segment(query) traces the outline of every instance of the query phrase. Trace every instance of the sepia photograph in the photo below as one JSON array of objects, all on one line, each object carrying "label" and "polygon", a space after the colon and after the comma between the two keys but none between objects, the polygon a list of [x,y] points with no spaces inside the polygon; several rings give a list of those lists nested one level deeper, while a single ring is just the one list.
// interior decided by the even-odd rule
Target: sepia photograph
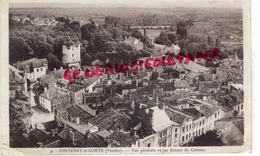
[{"label": "sepia photograph", "polygon": [[[8,10],[8,31],[7,42],[9,47],[6,51],[9,64],[6,68],[9,72],[8,79],[9,101],[6,105],[8,114],[5,119],[9,126],[7,146],[11,149],[26,149],[51,148],[50,153],[67,154],[71,152],[107,152],[110,148],[119,153],[128,152],[135,154],[146,152],[184,152],[184,147],[189,148],[189,152],[205,152],[207,147],[215,148],[228,147],[241,147],[237,152],[244,152],[246,124],[251,134],[250,113],[246,118],[245,111],[251,108],[251,102],[245,101],[249,97],[247,89],[252,86],[245,81],[245,69],[250,69],[245,67],[244,56],[248,56],[249,50],[245,51],[245,27],[243,12],[243,0],[171,0],[149,0],[140,1],[136,0],[116,1],[91,0],[87,1],[63,2],[9,3]],[[124,146],[130,150],[122,149]]]}]

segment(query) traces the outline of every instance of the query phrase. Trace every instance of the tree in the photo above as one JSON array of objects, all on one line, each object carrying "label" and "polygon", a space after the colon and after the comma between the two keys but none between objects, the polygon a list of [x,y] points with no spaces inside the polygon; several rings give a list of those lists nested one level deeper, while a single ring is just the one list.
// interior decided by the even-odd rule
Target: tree
[{"label": "tree", "polygon": [[183,40],[179,40],[178,43],[179,47],[182,49],[186,49],[186,40],[182,39]]},{"label": "tree", "polygon": [[177,32],[178,40],[185,39],[186,41],[187,33],[187,27],[186,29],[187,25],[186,22],[182,22],[182,21],[178,23],[177,26]]},{"label": "tree", "polygon": [[49,70],[53,70],[54,68],[59,69],[61,66],[64,67],[63,62],[62,64],[61,60],[58,59],[56,55],[52,54],[48,54],[47,57],[48,62],[48,66]]},{"label": "tree", "polygon": [[59,17],[55,19],[57,20],[55,21],[65,22],[66,20],[67,19],[63,17]]},{"label": "tree", "polygon": [[177,36],[173,33],[167,33],[167,36],[169,40],[170,40],[172,44],[177,44]]},{"label": "tree", "polygon": [[194,25],[194,21],[191,19],[186,21],[187,25],[191,27],[192,26]]},{"label": "tree", "polygon": [[215,46],[216,44],[215,45],[215,40],[212,36],[208,35],[207,42],[210,46]]},{"label": "tree", "polygon": [[168,39],[168,37],[166,33],[162,31],[159,36],[160,37],[155,38],[154,42],[158,44],[166,45],[167,46],[171,46],[172,42]]},{"label": "tree", "polygon": [[13,106],[11,104],[9,107],[9,124],[10,140],[10,147],[23,147],[23,142],[24,144],[25,138],[24,139],[23,134],[25,131],[25,126],[23,122],[22,120],[21,122],[21,115],[17,112],[19,111],[15,110]]},{"label": "tree", "polygon": [[223,144],[221,138],[220,139],[216,133],[216,131],[207,131],[205,135],[204,132],[201,136],[197,137],[194,138],[193,142],[189,143],[189,146],[222,146]]}]

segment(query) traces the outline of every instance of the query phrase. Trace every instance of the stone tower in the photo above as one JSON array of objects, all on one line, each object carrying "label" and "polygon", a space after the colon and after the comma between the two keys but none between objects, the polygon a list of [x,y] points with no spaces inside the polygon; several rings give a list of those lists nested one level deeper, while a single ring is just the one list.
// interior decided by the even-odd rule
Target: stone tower
[{"label": "stone tower", "polygon": [[71,46],[67,46],[63,45],[62,50],[62,54],[63,54],[62,58],[62,62],[70,67],[79,68],[80,68],[81,59],[80,48],[80,44],[76,45],[76,44]]}]

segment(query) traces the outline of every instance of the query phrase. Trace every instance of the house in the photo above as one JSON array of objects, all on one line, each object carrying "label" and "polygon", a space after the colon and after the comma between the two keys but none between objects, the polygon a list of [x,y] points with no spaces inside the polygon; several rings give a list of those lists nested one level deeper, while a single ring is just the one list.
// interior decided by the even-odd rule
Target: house
[{"label": "house", "polygon": [[31,21],[29,17],[24,17],[21,21],[24,25],[26,21],[30,23],[30,21]]},{"label": "house", "polygon": [[[135,110],[139,114],[138,116],[143,120],[141,121],[146,122],[144,126],[140,129],[138,130],[138,134],[141,135],[141,139],[139,139],[139,143],[141,145],[138,147],[166,147],[173,146],[173,142],[175,135],[175,128],[173,128],[173,124],[172,122],[167,115],[165,111],[164,105],[160,105],[156,105],[152,107],[148,108],[143,106]],[[151,135],[143,134],[144,133],[143,129],[148,129],[148,134],[150,134]]]},{"label": "house", "polygon": [[170,82],[165,82],[161,81],[156,85],[154,86],[153,91],[153,97],[154,99],[157,95],[161,97],[164,96],[172,95],[174,93],[175,89],[174,84]]},{"label": "house", "polygon": [[130,94],[128,93],[135,92],[137,89],[136,85],[129,84],[125,84],[121,86],[121,93],[119,90],[119,94],[124,95],[122,96],[126,97]]},{"label": "house", "polygon": [[215,129],[214,128],[215,121],[219,120],[223,118],[223,112],[220,107],[215,106],[211,104],[205,103],[201,101],[195,100],[191,103],[192,100],[188,100],[187,102],[190,101],[190,102],[186,104],[185,108],[180,109],[169,105],[166,109],[166,112],[169,117],[174,123],[178,123],[181,131],[180,134],[180,139],[179,141],[180,145],[186,144],[188,142],[192,141],[194,137],[196,137],[206,133],[207,131]]},{"label": "house", "polygon": [[128,116],[127,116],[124,114],[119,113],[112,108],[110,108],[104,112],[99,114],[93,118],[89,120],[89,124],[90,123],[98,127],[100,130],[115,131],[119,130],[126,131],[130,130],[130,122],[131,118]]},{"label": "house", "polygon": [[27,81],[25,77],[24,75],[23,77],[23,72],[10,65],[9,66],[9,86],[10,90],[20,90],[28,92],[27,91]]},{"label": "house", "polygon": [[243,84],[236,84],[232,83],[234,84],[230,84],[230,89],[231,91],[234,90],[238,91],[243,90]]},{"label": "house", "polygon": [[214,99],[217,101],[217,105],[221,107],[222,107],[223,111],[224,109],[226,113],[226,116],[233,116],[234,111],[236,111],[238,116],[243,116],[244,112],[244,103],[243,92],[241,91],[237,92],[232,92],[228,94],[230,95],[225,95],[217,97]]},{"label": "house", "polygon": [[137,50],[142,50],[143,48],[143,44],[144,43],[140,42],[140,39],[136,39],[136,38],[129,36],[131,37],[127,37],[126,35],[124,42],[125,43],[135,47]]},{"label": "house", "polygon": [[84,103],[84,96],[86,91],[85,90],[85,86],[83,85],[71,83],[73,84],[69,84],[69,83],[64,87],[62,88],[66,89],[69,92],[71,100],[71,102],[76,104],[80,104]]},{"label": "house", "polygon": [[69,46],[63,45],[62,48],[62,52],[63,56],[62,58],[62,62],[70,67],[73,67],[77,69],[80,69],[81,60],[80,45],[81,44],[76,44],[74,45]]},{"label": "house", "polygon": [[189,90],[189,86],[186,80],[176,79],[174,81],[174,86],[176,89],[177,90],[183,90],[188,91]]},{"label": "house", "polygon": [[36,17],[36,18],[31,21],[32,23],[33,24],[37,26],[50,26],[51,24],[51,22],[49,18]]},{"label": "house", "polygon": [[53,112],[54,110],[53,108],[57,106],[55,105],[59,105],[63,103],[67,103],[70,102],[70,97],[69,92],[61,88],[54,86],[46,90],[45,88],[45,92],[39,95],[39,106],[40,106],[45,109],[49,111],[49,112]]},{"label": "house", "polygon": [[71,106],[70,108],[67,108],[67,120],[70,122],[77,124],[88,124],[89,120],[92,120],[90,119],[94,117],[93,116],[77,105],[73,105],[75,106]]},{"label": "house", "polygon": [[86,135],[81,133],[75,129],[68,126],[66,126],[58,135],[61,139],[61,144],[66,147],[66,146],[69,147],[75,147],[77,142],[78,141],[86,137]]},{"label": "house", "polygon": [[176,129],[179,130],[179,133],[177,133],[175,142],[177,146],[182,145],[192,140],[193,136],[192,124],[193,122],[194,116],[188,115],[185,113],[171,107],[169,107],[165,109],[165,110],[169,118],[174,124],[174,125],[178,125],[175,127],[179,127]]},{"label": "house", "polygon": [[216,73],[217,77],[218,77],[223,80],[238,78],[243,78],[243,60],[239,60],[237,56],[236,52],[235,52],[232,58],[229,58],[221,60],[220,67],[218,67]]},{"label": "house", "polygon": [[199,81],[199,85],[198,88],[201,93],[207,93],[216,94],[219,89],[219,85],[218,85],[217,81]]},{"label": "house", "polygon": [[116,147],[138,147],[138,136],[134,134],[128,132],[116,131],[114,132],[107,137],[106,136],[107,147],[111,148]]},{"label": "house", "polygon": [[40,78],[40,84],[45,87],[50,88],[55,85],[56,82],[57,84],[57,80],[56,77],[52,74],[48,74]]},{"label": "house", "polygon": [[86,89],[86,93],[92,93],[94,90],[94,86],[99,83],[102,82],[107,78],[107,75],[100,76],[94,75],[94,76],[90,78],[91,77],[85,77],[84,75],[84,71],[81,71],[77,76],[81,78],[79,81],[80,81],[80,84],[84,85]]},{"label": "house", "polygon": [[30,132],[30,141],[33,142],[37,142],[36,147],[40,148],[53,147],[59,147],[60,143],[60,141],[58,137],[52,137],[51,135],[44,131],[39,129],[35,129]]},{"label": "house", "polygon": [[20,62],[20,61],[15,64],[14,63],[14,67],[22,71],[23,71],[26,76],[26,78],[33,82],[37,81],[39,77],[40,78],[47,74],[46,73],[48,68],[48,63],[47,59],[43,59],[33,58],[28,60]]}]

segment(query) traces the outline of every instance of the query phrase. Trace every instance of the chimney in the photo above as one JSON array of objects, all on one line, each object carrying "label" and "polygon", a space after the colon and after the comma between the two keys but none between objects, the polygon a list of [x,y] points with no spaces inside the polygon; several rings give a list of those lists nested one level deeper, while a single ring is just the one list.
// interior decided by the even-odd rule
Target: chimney
[{"label": "chimney", "polygon": [[75,134],[70,127],[69,132],[70,141],[71,139],[74,144],[75,141]]},{"label": "chimney", "polygon": [[44,90],[44,92],[47,92],[48,89],[45,85]]},{"label": "chimney", "polygon": [[23,103],[22,106],[22,110],[24,113],[26,106],[25,108],[25,103]]},{"label": "chimney", "polygon": [[171,120],[174,121],[175,114],[174,116],[172,113],[171,118]]},{"label": "chimney", "polygon": [[85,137],[88,138],[89,133],[90,135],[90,130],[87,130],[85,134]]},{"label": "chimney", "polygon": [[54,68],[54,72],[56,72],[56,68]]},{"label": "chimney", "polygon": [[159,100],[158,99],[159,97],[157,92],[156,97],[156,103],[158,106]]},{"label": "chimney", "polygon": [[107,81],[107,86],[112,85],[112,81],[110,80]]},{"label": "chimney", "polygon": [[54,137],[55,136],[54,129],[51,129],[51,135]]},{"label": "chimney", "polygon": [[148,116],[150,120],[151,125],[153,122],[153,114],[154,110],[150,109],[149,108]]},{"label": "chimney", "polygon": [[76,117],[76,124],[80,124],[80,118],[78,117]]},{"label": "chimney", "polygon": [[47,93],[46,96],[47,94],[47,99],[49,99],[49,92],[47,92]]},{"label": "chimney", "polygon": [[225,106],[229,106],[229,99],[227,98],[225,98]]}]

